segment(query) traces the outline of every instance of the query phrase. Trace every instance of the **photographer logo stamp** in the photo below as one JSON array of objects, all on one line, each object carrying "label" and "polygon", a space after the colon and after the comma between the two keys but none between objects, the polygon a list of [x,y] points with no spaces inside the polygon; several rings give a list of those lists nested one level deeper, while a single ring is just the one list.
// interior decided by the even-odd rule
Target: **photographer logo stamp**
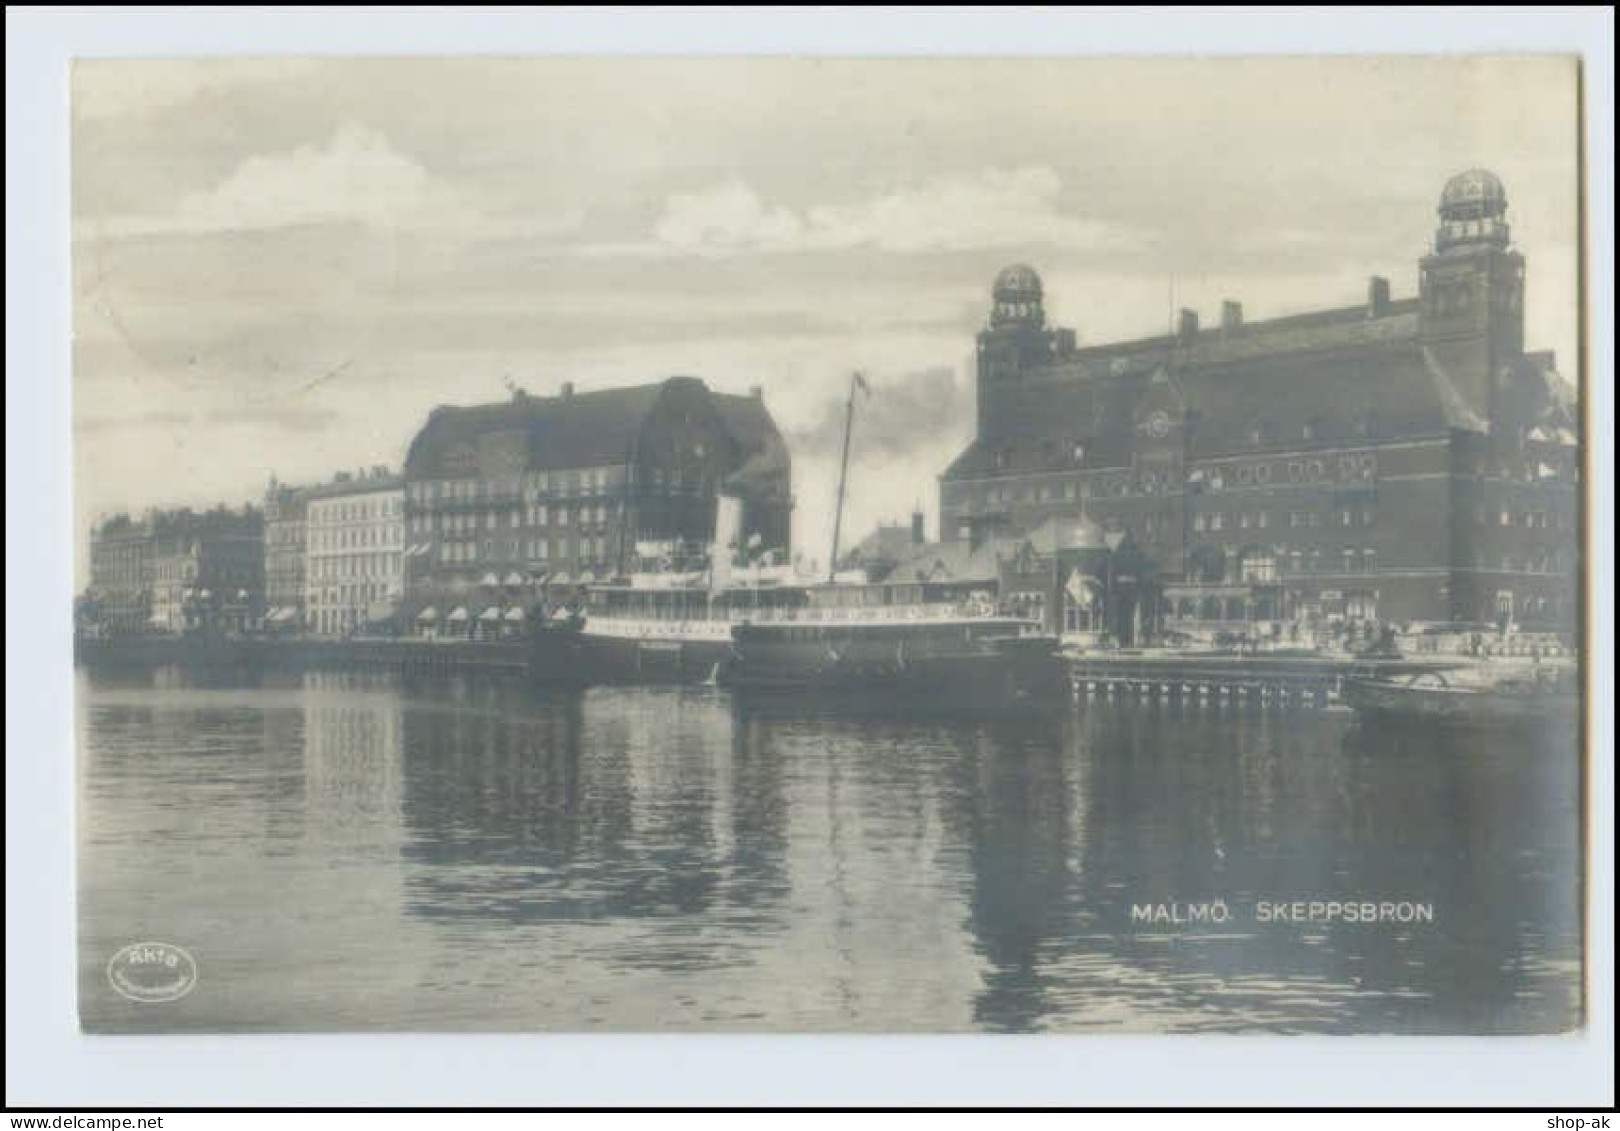
[{"label": "photographer logo stamp", "polygon": [[184,948],[161,942],[141,942],[122,947],[109,961],[107,971],[109,982],[114,990],[127,999],[141,1003],[159,1003],[176,1001],[191,992],[197,981],[197,966],[194,958]]}]

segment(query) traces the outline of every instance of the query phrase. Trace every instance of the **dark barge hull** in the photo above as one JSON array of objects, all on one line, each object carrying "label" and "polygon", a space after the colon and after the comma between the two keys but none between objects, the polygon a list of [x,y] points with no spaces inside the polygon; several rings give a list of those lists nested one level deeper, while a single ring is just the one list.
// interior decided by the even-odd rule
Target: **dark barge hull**
[{"label": "dark barge hull", "polygon": [[732,644],[726,640],[691,640],[653,639],[598,635],[583,632],[577,639],[577,661],[580,678],[591,684],[699,684],[724,682],[733,655]]},{"label": "dark barge hull", "polygon": [[909,632],[900,626],[858,633],[842,639],[820,635],[804,639],[784,639],[779,632],[751,631],[746,625],[738,630],[735,656],[723,672],[723,683],[742,689],[885,698],[896,701],[976,706],[1061,701],[1065,688],[1064,670],[1051,637],[1012,637],[952,643]]},{"label": "dark barge hull", "polygon": [[1563,694],[1528,695],[1445,687],[1417,687],[1375,679],[1348,679],[1344,685],[1344,702],[1363,717],[1385,722],[1421,722],[1460,727],[1540,726],[1573,720],[1579,717],[1579,701],[1576,696]]}]

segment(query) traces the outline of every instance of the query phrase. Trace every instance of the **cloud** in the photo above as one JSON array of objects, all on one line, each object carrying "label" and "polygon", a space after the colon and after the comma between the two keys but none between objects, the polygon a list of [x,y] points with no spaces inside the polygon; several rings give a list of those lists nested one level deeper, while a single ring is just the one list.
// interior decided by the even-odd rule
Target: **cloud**
[{"label": "cloud", "polygon": [[929,178],[911,186],[852,203],[811,206],[801,212],[764,200],[746,181],[730,180],[696,192],[670,196],[648,242],[592,248],[596,253],[724,256],[752,252],[832,251],[865,248],[900,254],[961,251],[1040,245],[1093,249],[1131,246],[1137,237],[1123,226],[1088,219],[1065,208],[1063,179],[1049,166],[1024,166]]},{"label": "cloud", "polygon": [[341,123],[324,142],[246,158],[218,183],[205,190],[184,194],[169,215],[123,217],[104,227],[97,235],[220,233],[284,229],[325,224],[358,223],[377,230],[401,229],[441,231],[459,237],[476,238],[499,234],[545,234],[571,230],[583,220],[579,211],[549,216],[526,213],[520,217],[500,218],[478,209],[455,183],[434,175],[419,162],[395,148],[386,135],[357,121]]},{"label": "cloud", "polygon": [[[857,403],[855,427],[865,456],[902,459],[935,444],[943,437],[953,437],[966,431],[964,424],[972,419],[972,401],[947,367],[933,367],[891,378],[875,377],[870,380],[871,395]],[[846,411],[842,397],[822,402],[818,419],[803,427],[789,429],[787,439],[795,454],[811,458],[834,455],[841,450]]]}]

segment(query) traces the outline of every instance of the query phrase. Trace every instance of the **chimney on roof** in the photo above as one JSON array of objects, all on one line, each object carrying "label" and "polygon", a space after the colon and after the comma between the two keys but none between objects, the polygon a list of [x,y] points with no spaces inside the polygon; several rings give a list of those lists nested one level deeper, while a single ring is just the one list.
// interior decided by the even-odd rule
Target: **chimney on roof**
[{"label": "chimney on roof", "polygon": [[1368,284],[1367,315],[1372,318],[1381,317],[1387,313],[1390,305],[1390,285],[1388,279],[1380,276],[1371,276]]},{"label": "chimney on roof", "polygon": [[571,398],[575,392],[575,384],[571,381],[564,381],[561,386],[560,394],[564,399]]},{"label": "chimney on roof", "polygon": [[750,396],[756,400],[763,400],[763,387],[757,384],[750,386],[749,391]]},{"label": "chimney on roof", "polygon": [[915,508],[911,514],[911,525],[910,530],[912,545],[921,545],[925,542],[924,515],[920,508]]},{"label": "chimney on roof", "polygon": [[1193,310],[1184,308],[1179,311],[1177,326],[1178,336],[1183,340],[1188,340],[1197,334],[1199,326],[1197,313]]},{"label": "chimney on roof", "polygon": [[1228,333],[1237,330],[1243,323],[1243,310],[1241,302],[1226,299],[1222,304],[1221,313],[1221,329]]}]

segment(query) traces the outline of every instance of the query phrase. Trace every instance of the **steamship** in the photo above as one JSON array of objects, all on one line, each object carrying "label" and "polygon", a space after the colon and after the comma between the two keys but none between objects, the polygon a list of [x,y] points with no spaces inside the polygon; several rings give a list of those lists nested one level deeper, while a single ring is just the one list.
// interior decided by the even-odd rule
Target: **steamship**
[{"label": "steamship", "polygon": [[[696,569],[662,569],[587,587],[575,655],[582,675],[592,682],[703,682],[742,688],[840,692],[946,699],[959,703],[1018,700],[1060,690],[1061,669],[1056,656],[1057,640],[1033,620],[999,613],[989,593],[964,600],[930,600],[923,584],[867,581],[863,575],[830,573],[825,580],[810,579],[789,566],[756,561],[738,568],[735,558],[741,533],[741,501],[722,494],[717,510],[714,546]],[[832,557],[836,562],[855,395],[867,385],[857,374],[851,386]]]},{"label": "steamship", "polygon": [[966,601],[928,601],[919,584],[866,582],[849,578],[810,583],[779,567],[723,589],[704,585],[701,575],[649,574],[591,587],[578,635],[578,660],[592,682],[660,682],[705,683],[743,688],[865,693],[948,698],[954,701],[1010,701],[1060,690],[1061,669],[1056,660],[1056,640],[1033,621],[999,613],[987,595]]}]

